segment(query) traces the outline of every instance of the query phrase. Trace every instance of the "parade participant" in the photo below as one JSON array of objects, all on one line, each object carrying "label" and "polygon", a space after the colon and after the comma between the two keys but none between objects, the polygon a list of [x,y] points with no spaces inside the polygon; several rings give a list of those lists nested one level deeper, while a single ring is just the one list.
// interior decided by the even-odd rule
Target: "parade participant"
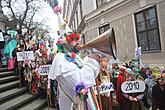
[{"label": "parade participant", "polygon": [[164,110],[165,106],[165,73],[163,74],[161,74],[157,79],[157,83],[152,89],[152,110]]},{"label": "parade participant", "polygon": [[[123,93],[120,89],[120,103],[119,101],[120,106],[120,110],[142,110],[141,107],[140,102],[142,99],[144,95],[144,93]],[[126,78],[125,76],[125,81],[132,81],[136,80],[137,76],[135,75],[138,73],[134,73],[130,68],[127,68],[125,72],[124,71]],[[124,82],[123,80],[122,82]],[[124,78],[123,79],[124,81]]]},{"label": "parade participant", "polygon": [[146,71],[148,72],[146,72],[147,78],[145,79],[146,89],[146,93],[143,100],[144,102],[144,106],[148,108],[152,105],[152,90],[153,86],[157,83],[156,82],[153,76],[151,70],[150,72],[148,68]]},{"label": "parade participant", "polygon": [[[72,108],[72,103],[77,104],[77,100],[75,90],[75,86],[82,81],[87,84],[89,88],[94,85],[95,85],[95,78],[98,76],[99,72],[99,62],[98,64],[99,58],[100,57],[95,54],[91,54],[85,64],[83,64],[82,59],[78,56],[77,51],[78,48],[82,48],[81,47],[78,43],[80,39],[80,38],[79,34],[77,34],[73,33],[66,36],[66,42],[63,42],[59,39],[57,43],[59,52],[56,55],[53,61],[52,66],[49,73],[48,78],[54,80],[55,78],[58,82],[60,86],[59,102],[60,109],[63,110],[71,110]],[[90,109],[93,110],[98,110],[99,108],[96,99],[94,99],[94,103],[92,98],[93,94],[92,95],[90,89],[88,92],[88,97],[87,101]],[[71,38],[75,37],[74,38],[74,39]]]},{"label": "parade participant", "polygon": [[[56,54],[51,66],[50,71],[48,75],[49,80],[48,83],[48,90],[50,87],[49,88],[50,82],[49,84],[50,79],[55,80],[55,78],[58,82],[60,95],[59,93],[59,102],[60,110],[72,110],[72,109],[73,104],[77,106],[73,106],[81,110],[82,108],[86,110],[86,109],[91,110],[99,110],[99,108],[96,97],[92,88],[93,85],[95,85],[95,78],[98,76],[99,72],[99,65],[98,60],[99,62],[99,56],[95,54],[92,53],[88,58],[86,56],[86,60],[84,63],[83,61],[78,54],[78,50],[83,47],[79,45],[80,39],[80,34],[76,32],[73,32],[68,26],[66,20],[64,21],[60,13],[62,9],[58,6],[57,5],[54,9],[54,13],[56,13],[58,17],[59,21],[59,37],[57,43],[58,49],[58,53]],[[81,100],[80,96],[79,95],[80,92],[84,92],[83,93],[85,101]],[[77,86],[81,84],[84,86],[84,91],[80,91],[82,86]],[[87,93],[86,86],[83,85],[87,85],[88,92]],[[87,97],[89,98],[85,97],[84,96],[89,96]]]},{"label": "parade participant", "polygon": [[[104,84],[110,83],[110,81],[112,77],[110,73],[108,72],[107,71],[107,61],[106,57],[102,57],[104,58],[101,58],[100,63],[100,72],[98,77],[99,83],[99,85],[104,86],[106,85]],[[101,100],[102,110],[110,110],[110,102],[111,104],[110,100],[111,102],[110,97],[110,92],[106,93],[101,94]]]},{"label": "parade participant", "polygon": [[0,30],[0,68],[2,65],[2,56],[1,49],[3,49],[5,45],[5,41],[3,35],[2,30]]},{"label": "parade participant", "polygon": [[123,100],[124,102],[123,97],[121,93],[121,87],[122,83],[126,80],[126,75],[125,77],[126,71],[127,70],[123,67],[120,67],[120,70],[117,82],[117,86],[116,95],[116,100],[119,104],[120,110],[122,110],[122,109],[124,105],[124,103]]}]

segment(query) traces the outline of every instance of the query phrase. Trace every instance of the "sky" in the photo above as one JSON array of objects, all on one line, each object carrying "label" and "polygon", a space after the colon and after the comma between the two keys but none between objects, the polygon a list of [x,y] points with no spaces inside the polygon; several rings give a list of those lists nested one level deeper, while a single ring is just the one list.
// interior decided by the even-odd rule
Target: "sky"
[{"label": "sky", "polygon": [[[45,24],[48,26],[49,26],[50,29],[49,30],[50,32],[57,33],[58,27],[59,27],[58,24],[58,18],[56,14],[54,14],[53,10],[49,5],[49,4],[45,2],[43,7],[40,11],[38,15],[36,15],[35,20],[40,21],[44,20],[45,18],[46,20]],[[15,9],[14,12],[20,12],[18,11],[22,12],[22,9],[25,10],[24,7],[25,9],[25,3],[24,5],[22,0],[16,0],[14,1],[18,1],[12,6],[17,8],[13,8]],[[11,11],[9,9],[5,8],[3,8],[3,11],[5,15],[9,15],[7,14]],[[58,0],[59,6],[63,6],[63,1],[65,0]],[[40,4],[35,4],[36,6]]]},{"label": "sky", "polygon": [[[56,14],[55,15],[51,7],[47,4],[49,6],[45,6],[48,8],[45,9],[44,16],[48,18],[48,20],[47,25],[50,26],[50,30],[51,28],[50,32],[55,32],[56,33],[59,28],[58,23],[58,18]],[[58,0],[59,6],[63,6],[63,0]]]}]

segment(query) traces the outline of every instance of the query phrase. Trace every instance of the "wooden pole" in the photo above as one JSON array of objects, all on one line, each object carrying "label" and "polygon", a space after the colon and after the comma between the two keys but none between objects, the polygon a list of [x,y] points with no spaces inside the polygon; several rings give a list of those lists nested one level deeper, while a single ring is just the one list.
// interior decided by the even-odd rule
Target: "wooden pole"
[{"label": "wooden pole", "polygon": [[50,99],[49,95],[51,94],[47,94],[47,98],[48,110],[50,110],[50,102],[49,97]]},{"label": "wooden pole", "polygon": [[100,110],[102,110],[102,105],[101,98],[99,90],[98,91],[99,87],[99,81],[97,77],[96,81],[96,85],[98,89],[97,89],[98,95],[99,104]]},{"label": "wooden pole", "polygon": [[109,96],[110,102],[110,110],[112,110],[113,106],[112,108],[113,104],[113,101],[112,92],[110,92],[110,98]]},{"label": "wooden pole", "polygon": [[18,67],[19,77],[20,81],[19,82],[19,86],[21,89],[22,85],[22,81],[21,72],[21,67],[19,63],[21,62],[18,62]]}]

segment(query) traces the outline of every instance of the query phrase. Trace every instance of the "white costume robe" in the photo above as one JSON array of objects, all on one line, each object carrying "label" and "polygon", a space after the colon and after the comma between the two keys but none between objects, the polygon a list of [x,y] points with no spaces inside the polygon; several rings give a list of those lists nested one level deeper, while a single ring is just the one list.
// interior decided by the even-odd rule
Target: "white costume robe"
[{"label": "white costume robe", "polygon": [[[75,86],[82,81],[88,85],[88,87],[94,85],[95,85],[95,78],[98,76],[100,68],[99,69],[99,64],[96,60],[89,58],[88,59],[81,69],[77,67],[78,66],[74,63],[67,60],[66,59],[64,55],[66,55],[63,53],[57,53],[53,61],[52,66],[50,70],[50,72],[48,76],[49,79],[56,79],[58,82],[61,88],[60,89],[59,102],[60,110],[72,110],[73,101],[75,104],[76,100]],[[88,96],[89,96],[87,100],[88,100],[88,103],[91,109],[94,110],[92,107],[93,107],[93,105],[91,101],[92,100],[89,92]],[[67,96],[66,94],[67,92]]]}]

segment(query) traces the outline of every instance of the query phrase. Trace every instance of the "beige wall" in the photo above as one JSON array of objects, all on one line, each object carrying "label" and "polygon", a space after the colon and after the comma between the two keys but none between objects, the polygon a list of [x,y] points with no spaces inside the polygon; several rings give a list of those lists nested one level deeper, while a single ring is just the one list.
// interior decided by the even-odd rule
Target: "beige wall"
[{"label": "beige wall", "polygon": [[[95,14],[96,12],[91,13],[87,16],[86,37],[87,37],[86,40],[92,39],[91,37],[95,38],[94,37],[98,36],[98,27],[103,25],[104,24],[109,23],[111,27],[113,27],[115,31],[116,36],[117,50],[118,57],[122,63],[126,61],[128,62],[130,59],[134,57],[134,50],[137,44],[137,42],[134,19],[134,13],[141,10],[141,8],[139,4],[138,0],[124,0],[127,2],[121,2],[122,6],[121,6],[116,9],[113,6],[113,10],[111,9],[108,10],[101,13],[97,15]],[[165,64],[165,7],[165,1],[161,2],[160,1],[162,0],[151,0],[150,2],[147,0],[140,0],[141,3],[145,3],[146,7],[143,7],[143,10],[144,9],[148,7],[152,4],[152,5],[157,4],[157,8],[158,16],[159,21],[160,35],[162,50],[157,52],[148,53],[142,54],[141,58],[143,64],[157,64],[155,65],[161,64]]]}]

